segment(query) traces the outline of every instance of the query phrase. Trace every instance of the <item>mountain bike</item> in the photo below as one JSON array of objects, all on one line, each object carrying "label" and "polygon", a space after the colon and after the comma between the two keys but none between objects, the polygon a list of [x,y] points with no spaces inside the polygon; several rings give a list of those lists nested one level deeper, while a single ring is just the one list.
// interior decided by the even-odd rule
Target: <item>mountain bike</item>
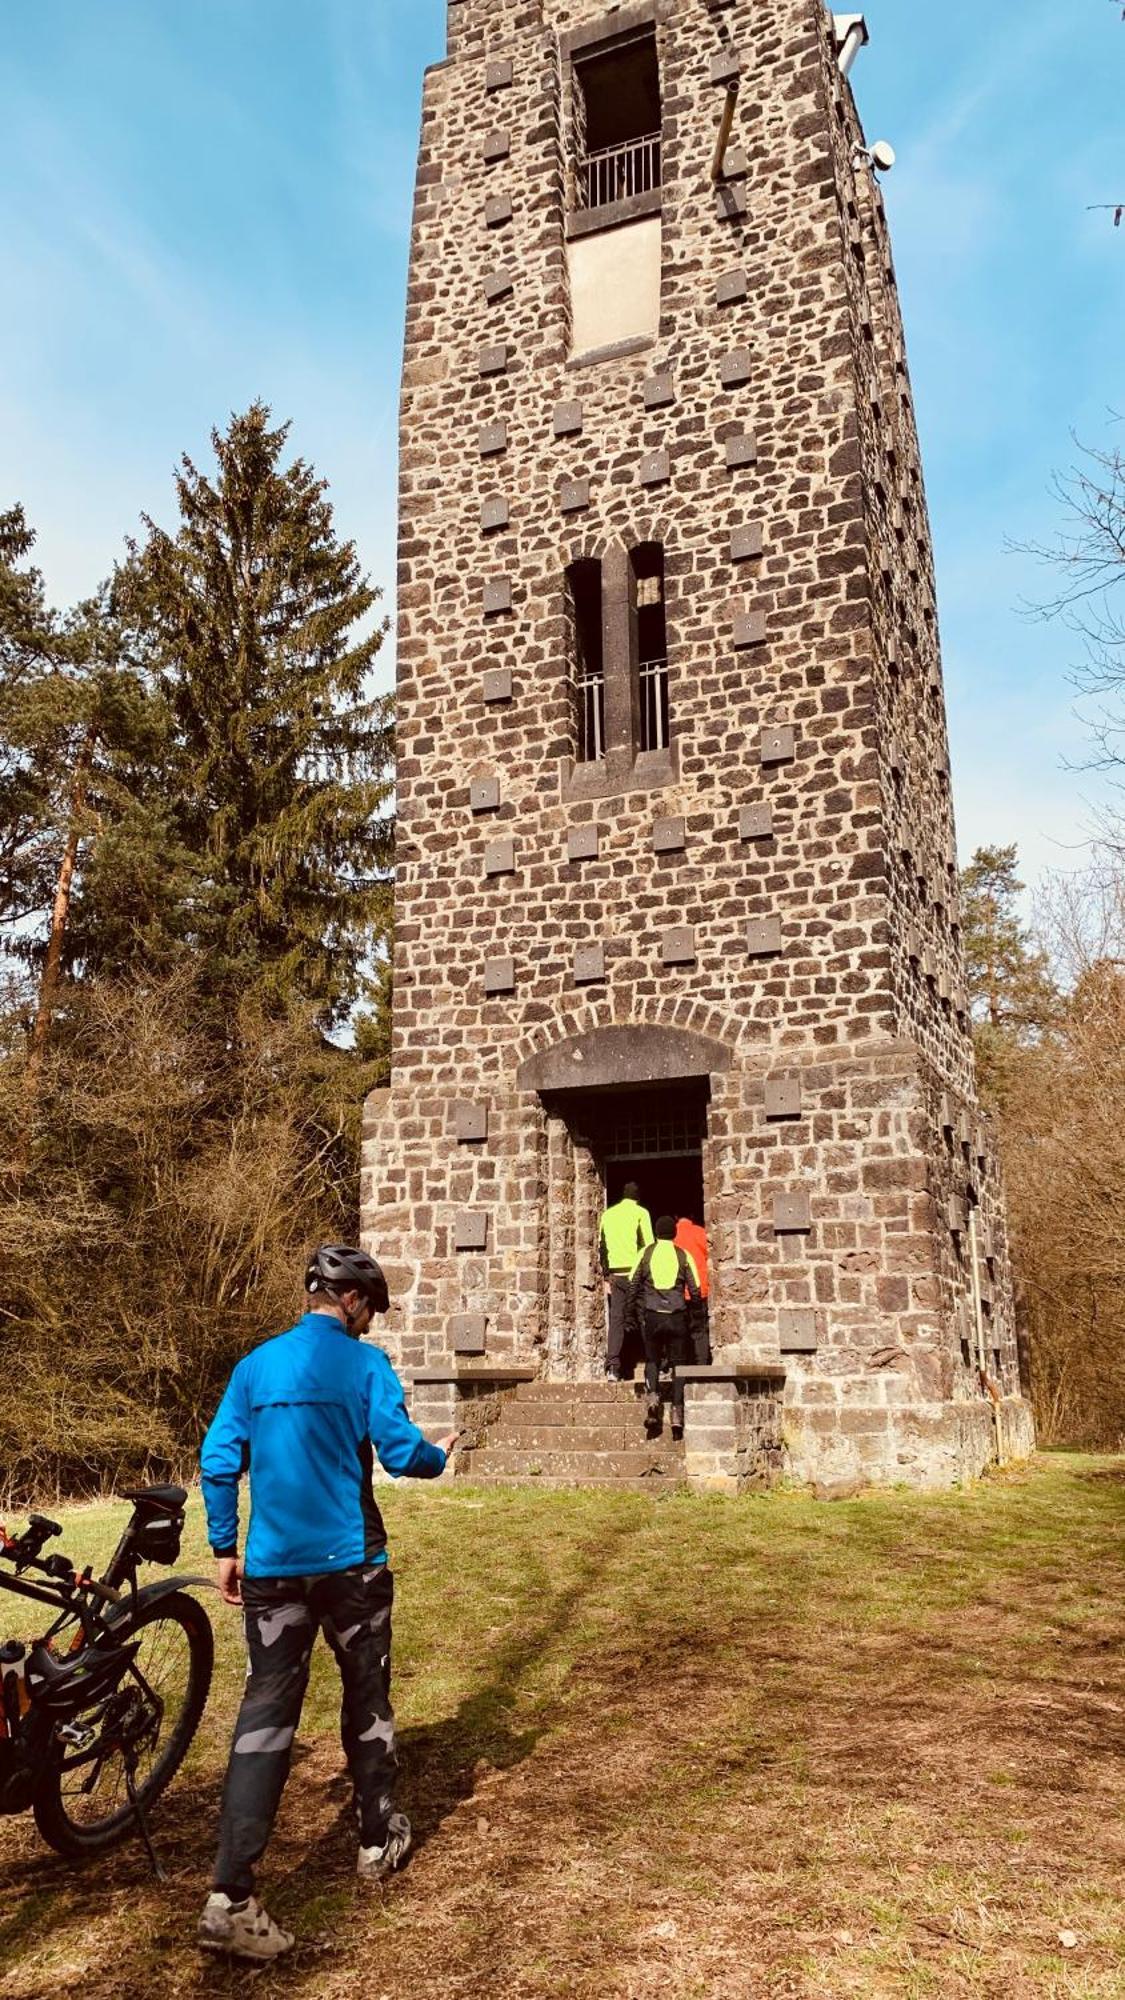
[{"label": "mountain bike", "polygon": [[155,1485],[127,1493],[133,1512],[104,1575],[96,1579],[89,1564],[81,1572],[62,1552],[43,1557],[42,1550],[63,1529],[44,1515],[31,1513],[25,1533],[15,1538],[0,1524],[0,1557],[14,1565],[12,1575],[0,1568],[0,1588],[49,1607],[56,1614],[42,1637],[28,1645],[14,1640],[0,1646],[0,1816],[32,1811],[40,1835],[61,1854],[74,1858],[100,1853],[138,1829],[156,1876],[163,1879],[148,1825],[148,1811],[171,1781],[186,1755],[207,1701],[213,1668],[213,1633],[206,1612],[184,1587],[205,1584],[204,1577],[172,1577],[138,1588],[137,1573],[142,1562],[171,1565],[178,1561],[187,1495],[181,1487]]}]

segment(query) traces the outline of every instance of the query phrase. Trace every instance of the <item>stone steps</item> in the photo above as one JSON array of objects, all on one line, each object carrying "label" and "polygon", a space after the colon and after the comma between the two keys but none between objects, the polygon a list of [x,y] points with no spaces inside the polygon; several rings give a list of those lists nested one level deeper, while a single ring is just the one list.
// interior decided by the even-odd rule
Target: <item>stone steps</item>
[{"label": "stone steps", "polygon": [[662,1478],[652,1475],[640,1477],[618,1477],[608,1480],[602,1475],[594,1474],[564,1476],[542,1475],[495,1475],[474,1470],[464,1475],[476,1485],[499,1489],[532,1488],[548,1490],[581,1490],[611,1487],[615,1493],[626,1492],[641,1493],[650,1496],[676,1493],[683,1490],[684,1481],[682,1472],[675,1477]]},{"label": "stone steps", "polygon": [[486,1448],[464,1453],[463,1475],[470,1478],[503,1476],[511,1478],[571,1481],[582,1477],[598,1483],[615,1483],[620,1479],[636,1479],[651,1483],[673,1483],[684,1477],[682,1450],[678,1455],[670,1448],[605,1450],[560,1450],[544,1451],[491,1443]]},{"label": "stone steps", "polygon": [[539,1381],[521,1384],[502,1402],[499,1417],[480,1440],[459,1455],[458,1475],[492,1484],[535,1484],[553,1486],[607,1485],[647,1491],[676,1488],[685,1479],[684,1446],[670,1437],[670,1413],[665,1395],[664,1426],[658,1437],[649,1438],[645,1424],[645,1393],[642,1381],[570,1383]]}]

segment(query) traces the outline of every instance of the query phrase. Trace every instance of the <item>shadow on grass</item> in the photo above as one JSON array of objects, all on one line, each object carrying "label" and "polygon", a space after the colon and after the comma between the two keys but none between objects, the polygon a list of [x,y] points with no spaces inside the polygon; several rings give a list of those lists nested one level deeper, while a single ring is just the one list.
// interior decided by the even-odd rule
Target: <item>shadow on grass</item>
[{"label": "shadow on grass", "polygon": [[[36,1846],[8,1858],[0,1879],[0,1990],[18,2000],[42,2000],[80,1983],[87,2000],[147,2000],[153,1989],[154,1965],[174,1952],[197,1967],[185,1990],[222,1992],[240,1989],[246,1970],[195,1955],[194,1925],[209,1877],[217,1829],[221,1767],[181,1774],[153,1816],[157,1852],[170,1879],[165,1887],[153,1881],[140,1843],[132,1840],[98,1860],[73,1865]],[[530,1756],[551,1719],[545,1704],[528,1686],[578,1618],[585,1599],[604,1584],[632,1530],[626,1522],[610,1531],[544,1613],[495,1650],[482,1679],[441,1722],[404,1728],[399,1734],[401,1803],[411,1815],[417,1854],[473,1791],[483,1771],[507,1771]],[[266,1857],[269,1902],[283,1921],[295,1920],[307,1949],[276,1971],[257,1974],[258,1991],[315,1991],[326,1960],[357,1946],[359,1926],[353,1914],[355,1831],[349,1782],[338,1743],[325,1732],[297,1750],[276,1840]],[[330,1763],[338,1768],[321,1787],[338,1807],[331,1823],[307,1843],[292,1834],[294,1797],[318,1788],[318,1774]],[[30,1952],[57,1959],[60,1971],[46,1980],[41,1966],[20,1983],[19,1961]],[[309,1929],[336,1919],[338,1943],[318,1946]],[[103,1926],[116,1922],[115,1935],[107,1957]]]}]

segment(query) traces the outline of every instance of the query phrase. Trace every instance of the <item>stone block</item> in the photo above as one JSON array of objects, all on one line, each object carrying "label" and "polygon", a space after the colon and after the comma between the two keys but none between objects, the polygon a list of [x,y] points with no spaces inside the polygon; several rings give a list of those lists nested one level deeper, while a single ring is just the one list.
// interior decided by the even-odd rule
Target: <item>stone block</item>
[{"label": "stone block", "polygon": [[559,486],[560,510],[565,514],[583,511],[589,508],[591,499],[590,482],[588,478],[564,479]]},{"label": "stone block", "polygon": [[744,649],[764,644],[767,634],[766,618],[764,613],[756,611],[743,611],[735,614],[733,629],[733,642],[736,649]]},{"label": "stone block", "polygon": [[743,66],[742,52],[737,48],[728,44],[713,54],[710,60],[709,71],[709,79],[712,84],[724,84],[732,82],[741,77]]},{"label": "stone block", "polygon": [[718,306],[724,306],[745,301],[748,296],[748,278],[745,269],[739,267],[720,274],[715,284],[715,301]]},{"label": "stone block", "polygon": [[508,193],[490,197],[485,203],[483,212],[485,225],[490,229],[501,227],[511,221],[513,212],[512,200]]},{"label": "stone block", "polygon": [[673,404],[675,400],[675,392],[673,378],[669,373],[659,373],[645,380],[643,387],[644,405],[646,409],[656,409]]},{"label": "stone block", "polygon": [[488,1236],[488,1217],[486,1212],[469,1210],[458,1213],[455,1219],[453,1233],[455,1249],[459,1251],[484,1250],[487,1246]]},{"label": "stone block", "polygon": [[507,447],[507,425],[503,420],[482,425],[478,434],[478,454],[483,457],[493,456],[503,453]]},{"label": "stone block", "polygon": [[671,853],[683,850],[686,844],[686,827],[684,817],[671,817],[657,820],[652,827],[652,848],[655,853]]},{"label": "stone block", "polygon": [[761,764],[765,767],[773,767],[793,761],[795,757],[795,732],[791,725],[774,725],[762,731],[759,747]]},{"label": "stone block", "polygon": [[514,287],[513,277],[507,270],[497,269],[486,273],[481,281],[486,304],[492,305],[511,293]]},{"label": "stone block", "polygon": [[574,984],[578,985],[604,981],[606,976],[605,951],[603,942],[598,941],[578,948],[574,954],[573,969]]},{"label": "stone block", "polygon": [[557,437],[576,435],[581,433],[583,426],[583,409],[580,401],[571,399],[560,402],[555,406],[552,421],[553,434]]},{"label": "stone block", "polygon": [[478,372],[481,377],[487,378],[503,374],[508,369],[509,351],[506,343],[498,343],[480,348],[478,355]]},{"label": "stone block", "polygon": [[731,562],[739,562],[761,556],[763,552],[763,528],[760,522],[738,525],[731,531],[729,552]]},{"label": "stone block", "polygon": [[485,1314],[461,1314],[453,1317],[449,1324],[450,1344],[454,1355],[483,1355],[486,1351],[486,1338],[487,1320]]},{"label": "stone block", "polygon": [[811,1210],[809,1193],[805,1190],[798,1190],[787,1193],[774,1194],[773,1203],[773,1226],[776,1233],[808,1233],[811,1229]]},{"label": "stone block", "polygon": [[661,959],[663,964],[668,965],[692,964],[696,962],[695,930],[693,926],[677,926],[664,931],[661,942]]},{"label": "stone block", "polygon": [[773,808],[769,803],[743,807],[740,812],[739,821],[739,838],[744,841],[754,841],[773,838]]},{"label": "stone block", "polygon": [[752,370],[751,356],[748,349],[742,348],[733,351],[721,357],[719,367],[720,382],[725,389],[740,386],[750,381]]},{"label": "stone block", "polygon": [[486,995],[497,995],[514,991],[516,985],[514,959],[510,956],[500,956],[484,960],[484,988]]},{"label": "stone block", "polygon": [[817,1314],[813,1309],[782,1309],[779,1314],[779,1341],[781,1354],[812,1354],[817,1352],[818,1346]]},{"label": "stone block", "polygon": [[482,677],[482,698],[485,703],[491,705],[509,702],[512,698],[513,690],[513,679],[511,669],[506,667],[494,667],[485,670]]},{"label": "stone block", "polygon": [[486,164],[495,164],[509,158],[511,150],[511,140],[510,133],[501,129],[496,129],[486,133],[481,146],[481,157]]},{"label": "stone block", "polygon": [[484,586],[482,602],[484,614],[490,616],[510,612],[512,608],[512,588],[510,579],[505,576],[497,576],[486,579]]},{"label": "stone block", "polygon": [[747,183],[743,181],[722,183],[715,191],[715,211],[717,220],[735,222],[746,216],[749,209],[749,197]]},{"label": "stone block", "polygon": [[799,1075],[774,1075],[766,1078],[764,1084],[764,1107],[766,1119],[787,1120],[800,1118],[802,1114],[802,1083]]},{"label": "stone block", "polygon": [[647,455],[641,460],[638,470],[639,481],[643,486],[650,487],[668,482],[670,478],[670,458],[667,450],[661,449]]},{"label": "stone block", "polygon": [[758,450],[756,438],[752,432],[726,438],[724,445],[725,462],[728,469],[736,469],[755,464],[758,457]]},{"label": "stone block", "polygon": [[491,842],[486,846],[484,858],[484,872],[487,877],[495,877],[513,873],[515,869],[515,841],[510,838],[504,838]]},{"label": "stone block", "polygon": [[588,859],[597,859],[599,851],[599,828],[595,823],[576,826],[569,829],[567,837],[567,859],[571,862]]},{"label": "stone block", "polygon": [[510,512],[508,498],[503,495],[493,495],[485,498],[481,505],[480,516],[480,524],[482,532],[487,533],[506,528],[509,524]]},{"label": "stone block", "polygon": [[759,958],[775,956],[782,951],[782,936],[780,919],[776,917],[751,920],[747,925],[746,938],[748,956]]},{"label": "stone block", "polygon": [[499,807],[500,797],[499,779],[494,776],[486,776],[472,780],[470,784],[470,808],[475,813],[494,811]]},{"label": "stone block", "polygon": [[462,1100],[454,1106],[454,1121],[455,1135],[458,1143],[474,1143],[486,1140],[488,1135],[488,1105]]},{"label": "stone block", "polygon": [[510,86],[513,81],[513,63],[511,58],[489,60],[486,66],[485,77],[485,89],[490,94]]}]

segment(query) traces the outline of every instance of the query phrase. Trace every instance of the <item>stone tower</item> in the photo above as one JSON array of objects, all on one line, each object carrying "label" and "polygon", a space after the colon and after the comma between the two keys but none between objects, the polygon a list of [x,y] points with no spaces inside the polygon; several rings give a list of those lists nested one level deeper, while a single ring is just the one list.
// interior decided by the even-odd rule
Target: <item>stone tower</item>
[{"label": "stone tower", "polygon": [[393,1084],[367,1107],[365,1240],[387,1264],[396,1305],[385,1337],[423,1416],[439,1422],[471,1401],[476,1447],[530,1377],[549,1383],[553,1407],[599,1394],[606,1340],[595,1242],[600,1205],[634,1177],[653,1212],[702,1209],[711,1242],[713,1366],[689,1382],[686,1475],[727,1486],[778,1468],[816,1480],[952,1481],[1031,1441],[1020,1384],[1001,1185],[976,1097],[958,914],[958,884],[930,535],[885,213],[847,78],[864,23],[803,0],[449,0],[448,58],[426,77],[403,372],[399,608],[399,748]]}]

